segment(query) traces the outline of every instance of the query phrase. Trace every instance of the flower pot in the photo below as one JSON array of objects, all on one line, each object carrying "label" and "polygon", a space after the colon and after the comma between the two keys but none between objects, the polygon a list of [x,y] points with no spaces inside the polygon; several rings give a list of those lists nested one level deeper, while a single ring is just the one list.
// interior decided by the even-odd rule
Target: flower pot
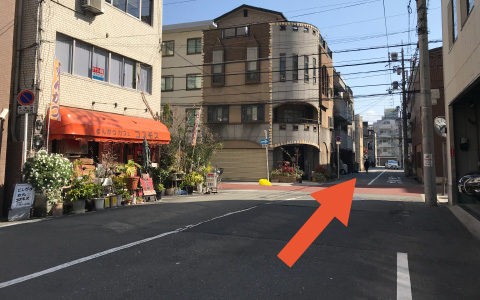
[{"label": "flower pot", "polygon": [[85,201],[84,199],[80,199],[78,200],[73,202],[73,212],[74,214],[78,214],[85,213]]},{"label": "flower pot", "polygon": [[132,200],[130,199],[128,199],[124,201],[126,205],[131,205]]},{"label": "flower pot", "polygon": [[132,190],[136,190],[138,185],[139,179],[141,177],[128,177],[127,179],[126,186],[127,190],[132,191]]},{"label": "flower pot", "polygon": [[193,191],[194,187],[192,186],[188,186],[186,187],[187,191],[188,196],[189,195],[193,194]]},{"label": "flower pot", "polygon": [[161,200],[162,196],[162,192],[157,191],[156,194],[156,198],[157,200]]},{"label": "flower pot", "polygon": [[61,216],[63,213],[63,202],[61,202],[57,203],[58,204],[52,206],[52,215],[55,217]]},{"label": "flower pot", "polygon": [[166,194],[166,196],[170,196],[174,194],[174,190],[173,188],[169,188],[165,190]]},{"label": "flower pot", "polygon": [[131,204],[136,204],[136,197],[135,194],[132,198]]},{"label": "flower pot", "polygon": [[198,193],[202,193],[203,191],[203,185],[201,184],[197,184],[197,191]]},{"label": "flower pot", "polygon": [[104,208],[104,198],[96,198],[94,199],[95,203],[95,209],[98,210],[103,210]]}]

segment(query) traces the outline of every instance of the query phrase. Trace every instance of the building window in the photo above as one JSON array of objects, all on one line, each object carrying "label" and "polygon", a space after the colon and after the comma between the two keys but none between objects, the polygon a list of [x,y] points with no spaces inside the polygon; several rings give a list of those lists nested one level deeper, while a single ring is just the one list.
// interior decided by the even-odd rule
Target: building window
[{"label": "building window", "polygon": [[312,33],[315,37],[316,35],[316,30],[313,30]]},{"label": "building window", "polygon": [[135,76],[136,72],[136,66],[135,62],[129,59],[124,59],[124,87],[132,89],[136,89],[136,80]]},{"label": "building window", "polygon": [[152,89],[152,67],[132,60],[106,50],[65,36],[57,33],[56,42],[56,52],[55,56],[60,60],[62,72],[68,73],[72,73],[76,75],[110,83],[114,85],[126,87],[132,89],[136,89],[136,70],[138,64],[140,78],[144,84],[144,92],[151,93]]},{"label": "building window", "polygon": [[248,9],[244,9],[243,13],[244,11],[244,17],[248,17]]},{"label": "building window", "polygon": [[457,38],[457,17],[456,0],[451,0],[448,4],[447,8],[448,12],[448,17],[449,37],[449,45],[451,48],[455,42]]},{"label": "building window", "polygon": [[143,22],[151,25],[152,13],[152,0],[106,0],[106,2],[111,3],[115,7],[125,12],[134,17],[139,18]]},{"label": "building window", "polygon": [[308,56],[304,56],[304,82],[308,82],[309,80],[309,58]]},{"label": "building window", "polygon": [[230,38],[241,37],[249,36],[249,26],[239,26],[241,27],[228,28],[222,29],[222,39]]},{"label": "building window", "polygon": [[122,86],[123,84],[123,57],[120,57],[122,56],[116,54],[112,54],[111,56],[110,73],[110,83],[118,86]]},{"label": "building window", "polygon": [[304,33],[308,33],[309,32],[309,28],[305,27],[304,27],[303,31]]},{"label": "building window", "polygon": [[286,31],[286,26],[284,25],[280,25],[280,31]]},{"label": "building window", "polygon": [[286,57],[285,53],[281,53],[280,56],[280,81],[285,81],[286,79]]},{"label": "building window", "polygon": [[247,64],[246,69],[247,67],[246,78],[246,82],[255,81],[258,79],[258,47],[248,47],[247,50]]},{"label": "building window", "polygon": [[92,68],[91,70],[92,54],[92,46],[85,43],[79,41],[75,41],[75,46],[74,69],[74,74],[85,77],[91,78],[91,74]]},{"label": "building window", "polygon": [[298,31],[298,26],[292,26],[292,30],[294,31]]},{"label": "building window", "polygon": [[209,106],[208,109],[208,114],[207,118],[209,123],[226,123],[228,122],[229,114],[229,107],[227,106]]},{"label": "building window", "polygon": [[292,72],[292,80],[297,81],[298,79],[298,55],[293,55],[292,58],[292,65],[293,63]]},{"label": "building window", "polygon": [[467,4],[467,12],[469,15],[472,10],[474,5],[474,0],[466,0]]},{"label": "building window", "polygon": [[162,43],[162,56],[174,56],[174,41],[165,41],[163,42]]},{"label": "building window", "polygon": [[201,89],[202,78],[200,74],[187,74],[186,79],[187,84],[186,87],[187,90]]},{"label": "building window", "polygon": [[201,38],[195,38],[191,39],[188,39],[187,42],[187,54],[200,54],[202,50],[202,42]]},{"label": "building window", "polygon": [[264,105],[242,105],[241,112],[241,120],[244,122],[252,122],[263,121],[264,119]]},{"label": "building window", "polygon": [[317,82],[317,71],[316,62],[316,58],[313,58],[313,63],[312,61],[313,67],[313,83],[316,84]]},{"label": "building window", "polygon": [[98,48],[94,48],[93,59],[92,75],[92,79],[95,79],[101,81],[107,81],[108,83],[108,59],[109,55],[107,51]]},{"label": "building window", "polygon": [[151,83],[152,77],[152,69],[149,65],[140,64],[140,83],[138,87],[139,91],[142,91],[151,94],[152,92],[152,81]]},{"label": "building window", "polygon": [[224,53],[223,50],[215,50],[217,51],[213,51],[213,58],[212,63],[213,61],[212,70],[212,83],[219,84],[223,84],[224,82],[224,77],[223,72],[224,74],[223,67],[224,69],[223,61],[223,57]]},{"label": "building window", "polygon": [[173,85],[174,77],[172,76],[162,76],[161,81],[161,91],[173,91]]},{"label": "building window", "polygon": [[57,59],[61,65],[61,71],[67,73],[72,73],[73,51],[73,39],[63,35],[57,33],[56,42],[55,55]]}]

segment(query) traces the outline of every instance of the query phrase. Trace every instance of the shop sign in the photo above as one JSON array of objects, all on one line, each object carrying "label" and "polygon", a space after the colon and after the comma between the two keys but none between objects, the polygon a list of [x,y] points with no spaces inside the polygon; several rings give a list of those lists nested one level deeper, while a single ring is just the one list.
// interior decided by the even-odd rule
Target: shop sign
[{"label": "shop sign", "polygon": [[433,165],[432,154],[424,154],[424,167],[432,167]]},{"label": "shop sign", "polygon": [[156,193],[153,187],[153,183],[152,178],[149,177],[145,178],[143,177],[139,179],[143,190],[143,194],[146,195],[155,195]]},{"label": "shop sign", "polygon": [[24,220],[30,218],[30,210],[34,202],[35,192],[31,184],[16,184],[15,187],[12,201],[11,210],[9,211],[8,220],[11,221]]},{"label": "shop sign", "polygon": [[92,74],[93,79],[100,80],[100,81],[104,81],[105,76],[104,75],[104,69],[96,67],[93,67]]},{"label": "shop sign", "polygon": [[95,130],[96,136],[122,137],[128,137],[137,139],[158,140],[159,138],[159,134],[158,132],[148,131],[136,131],[118,130],[112,129],[98,128]]},{"label": "shop sign", "polygon": [[54,65],[54,70],[52,88],[51,93],[50,114],[50,119],[58,121],[61,121],[60,108],[59,104],[60,96],[59,98],[60,88],[60,74],[61,70],[60,67],[60,62],[56,59],[55,58]]}]

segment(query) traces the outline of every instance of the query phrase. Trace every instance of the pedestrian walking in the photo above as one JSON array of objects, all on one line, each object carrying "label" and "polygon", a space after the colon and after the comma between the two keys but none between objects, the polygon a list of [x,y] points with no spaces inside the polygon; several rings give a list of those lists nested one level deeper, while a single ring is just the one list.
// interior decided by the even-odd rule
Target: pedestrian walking
[{"label": "pedestrian walking", "polygon": [[365,159],[364,165],[366,172],[367,174],[368,172],[368,171],[370,164],[368,158],[366,161]]}]

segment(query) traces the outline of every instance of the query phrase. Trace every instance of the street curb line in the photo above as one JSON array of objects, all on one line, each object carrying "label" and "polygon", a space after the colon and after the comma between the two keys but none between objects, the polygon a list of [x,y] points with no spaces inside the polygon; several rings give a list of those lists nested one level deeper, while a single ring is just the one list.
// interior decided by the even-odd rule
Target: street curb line
[{"label": "street curb line", "polygon": [[479,221],[474,217],[467,212],[462,208],[458,206],[447,206],[449,209],[466,228],[476,239],[480,240],[480,221]]}]

